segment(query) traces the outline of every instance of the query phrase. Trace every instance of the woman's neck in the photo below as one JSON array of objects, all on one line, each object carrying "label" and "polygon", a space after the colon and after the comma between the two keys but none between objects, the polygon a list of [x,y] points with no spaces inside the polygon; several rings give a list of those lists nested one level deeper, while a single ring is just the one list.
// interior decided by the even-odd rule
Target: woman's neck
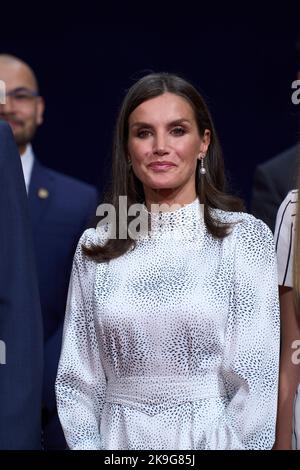
[{"label": "woman's neck", "polygon": [[151,206],[162,206],[162,211],[173,210],[167,207],[173,208],[171,207],[177,206],[177,208],[184,206],[193,202],[197,197],[196,191],[192,192],[191,191],[187,192],[179,190],[177,191],[173,189],[164,189],[162,190],[152,189],[145,192],[145,198],[146,204],[148,211],[151,211]]}]

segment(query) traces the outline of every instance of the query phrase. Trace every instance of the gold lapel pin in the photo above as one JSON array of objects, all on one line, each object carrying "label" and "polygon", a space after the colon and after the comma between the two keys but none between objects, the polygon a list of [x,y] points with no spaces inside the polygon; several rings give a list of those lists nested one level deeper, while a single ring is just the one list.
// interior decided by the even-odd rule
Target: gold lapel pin
[{"label": "gold lapel pin", "polygon": [[38,191],[38,197],[42,199],[47,199],[49,196],[49,192],[48,190],[44,188],[40,188]]}]

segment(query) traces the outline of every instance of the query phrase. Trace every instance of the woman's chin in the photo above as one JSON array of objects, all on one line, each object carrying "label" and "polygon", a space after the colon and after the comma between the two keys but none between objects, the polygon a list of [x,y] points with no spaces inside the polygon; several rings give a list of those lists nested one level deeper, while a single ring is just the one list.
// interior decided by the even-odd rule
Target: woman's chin
[{"label": "woman's chin", "polygon": [[160,185],[156,184],[148,187],[152,189],[150,190],[161,191],[171,191],[176,189],[178,187],[175,185]]},{"label": "woman's chin", "polygon": [[152,189],[158,190],[162,190],[164,189],[168,190],[175,189],[179,186],[178,182],[165,178],[159,178],[155,179],[152,179],[144,183],[144,186],[146,186]]}]

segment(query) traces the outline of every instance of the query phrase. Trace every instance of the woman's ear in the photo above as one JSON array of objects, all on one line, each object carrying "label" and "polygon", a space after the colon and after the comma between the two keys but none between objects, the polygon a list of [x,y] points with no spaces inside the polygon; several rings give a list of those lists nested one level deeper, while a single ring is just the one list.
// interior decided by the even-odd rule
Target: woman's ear
[{"label": "woman's ear", "polygon": [[200,153],[206,155],[210,142],[211,134],[210,130],[206,129],[205,130],[203,136],[201,139],[200,149]]}]

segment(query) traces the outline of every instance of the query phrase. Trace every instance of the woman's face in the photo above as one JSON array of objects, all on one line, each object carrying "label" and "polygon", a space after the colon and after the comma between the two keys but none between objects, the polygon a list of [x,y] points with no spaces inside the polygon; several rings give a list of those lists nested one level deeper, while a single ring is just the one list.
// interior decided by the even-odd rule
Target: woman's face
[{"label": "woman's face", "polygon": [[174,190],[184,193],[186,199],[192,200],[196,197],[195,184],[195,175],[198,157],[207,153],[210,140],[210,132],[206,130],[202,139],[199,133],[193,110],[187,100],[175,94],[167,92],[162,95],[146,101],[139,105],[131,114],[129,120],[128,157],[132,162],[132,167],[136,176],[143,184],[146,198],[154,190]]}]

